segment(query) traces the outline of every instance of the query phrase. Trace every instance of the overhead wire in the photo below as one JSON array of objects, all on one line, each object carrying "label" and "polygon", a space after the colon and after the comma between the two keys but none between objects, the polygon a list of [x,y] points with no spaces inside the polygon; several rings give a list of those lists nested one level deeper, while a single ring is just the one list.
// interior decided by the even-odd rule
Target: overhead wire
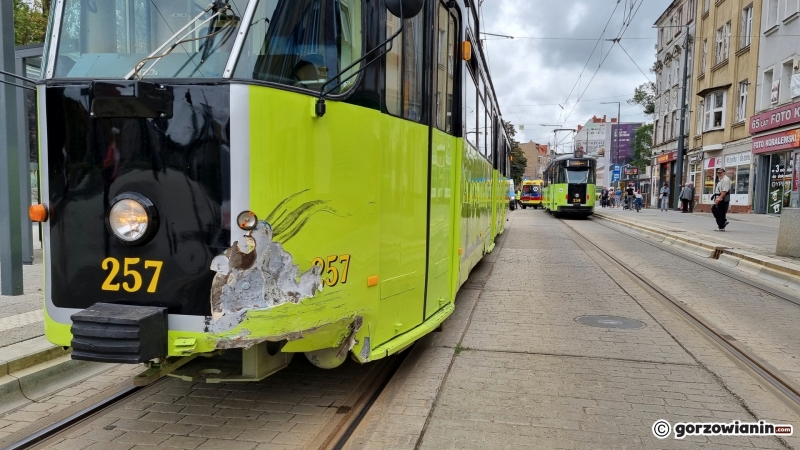
[{"label": "overhead wire", "polygon": [[577,78],[564,103],[568,102],[571,96],[581,79],[583,74],[591,61],[591,59],[595,52],[598,46],[605,35],[606,31],[618,8],[621,0],[617,0],[617,2],[614,8],[597,41],[584,66]]},{"label": "overhead wire", "polygon": [[[639,4],[628,19],[623,21],[622,27],[616,37],[612,40],[612,44],[608,51],[595,72],[589,81],[573,107],[567,115],[564,120],[566,122],[575,110],[580,101],[580,100],[590,87],[592,82],[601,68],[603,64],[610,54],[614,47],[618,44],[625,32],[629,27],[644,1],[645,0],[639,0]],[[632,9],[637,0],[632,0],[631,9]]]}]

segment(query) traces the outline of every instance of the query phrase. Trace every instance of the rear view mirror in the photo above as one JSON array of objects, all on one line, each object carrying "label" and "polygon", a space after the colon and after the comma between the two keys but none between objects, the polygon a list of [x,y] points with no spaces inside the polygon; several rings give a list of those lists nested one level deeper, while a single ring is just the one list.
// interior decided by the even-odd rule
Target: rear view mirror
[{"label": "rear view mirror", "polygon": [[[409,19],[418,15],[421,11],[424,5],[425,0],[386,0],[386,7],[394,16],[403,18],[404,19]],[[402,15],[401,12],[401,6],[402,8]]]}]

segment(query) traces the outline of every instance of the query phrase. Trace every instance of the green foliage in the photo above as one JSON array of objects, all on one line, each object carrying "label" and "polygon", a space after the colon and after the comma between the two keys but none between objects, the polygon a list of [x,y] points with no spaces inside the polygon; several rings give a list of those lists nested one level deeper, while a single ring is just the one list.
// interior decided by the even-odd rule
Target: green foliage
[{"label": "green foliage", "polygon": [[648,123],[638,128],[634,137],[633,144],[633,159],[631,163],[632,165],[640,168],[640,172],[644,170],[646,166],[650,165],[652,153],[652,147],[654,126],[653,123]]},{"label": "green foliage", "polygon": [[14,17],[15,45],[24,45],[40,43],[44,42],[49,14],[51,0],[34,0],[32,6],[23,0],[13,0],[14,12]]},{"label": "green foliage", "polygon": [[639,105],[645,114],[650,115],[654,114],[655,110],[655,101],[656,91],[655,84],[651,82],[647,82],[637,86],[634,90],[634,97],[630,99],[626,102],[631,105]]},{"label": "green foliage", "polygon": [[514,180],[515,186],[520,186],[522,181],[523,176],[527,166],[527,159],[521,149],[519,142],[514,139],[516,132],[514,125],[506,121],[502,121],[510,140],[511,152],[511,178]]}]

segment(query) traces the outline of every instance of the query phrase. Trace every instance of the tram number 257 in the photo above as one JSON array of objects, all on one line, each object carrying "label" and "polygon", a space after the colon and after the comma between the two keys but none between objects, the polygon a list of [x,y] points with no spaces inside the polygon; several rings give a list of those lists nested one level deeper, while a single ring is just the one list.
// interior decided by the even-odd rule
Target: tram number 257
[{"label": "tram number 257", "polygon": [[[134,267],[140,263],[140,258],[124,258],[122,265],[118,259],[110,257],[104,260],[101,266],[104,271],[108,271],[108,275],[102,285],[101,289],[105,291],[119,291],[121,286],[128,293],[138,292],[143,286],[143,279],[141,273]],[[144,263],[144,269],[154,269],[152,277],[147,287],[146,292],[155,294],[163,263],[162,261],[154,261],[146,260]],[[123,270],[123,276],[131,278],[132,284],[125,280],[123,283],[115,282],[115,280],[120,271],[121,265]]]},{"label": "tram number 257", "polygon": [[332,287],[340,283],[342,284],[346,284],[348,277],[348,273],[351,255],[334,255],[324,258],[318,257],[313,260],[312,264],[320,267],[323,274],[328,274],[324,281],[327,286]]}]

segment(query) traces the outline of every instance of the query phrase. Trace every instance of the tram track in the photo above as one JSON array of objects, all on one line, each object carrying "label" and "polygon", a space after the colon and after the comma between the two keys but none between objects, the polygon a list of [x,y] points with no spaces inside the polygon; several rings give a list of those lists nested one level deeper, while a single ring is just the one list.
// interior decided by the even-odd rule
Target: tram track
[{"label": "tram track", "polygon": [[781,300],[800,307],[800,301],[787,296],[776,290],[752,280],[739,276],[729,269],[709,264],[701,257],[679,250],[655,243],[650,240],[645,238],[638,234],[627,231],[621,228],[615,227],[609,224],[607,219],[589,219],[594,223],[616,232],[619,232],[631,238],[648,245],[657,249],[691,262],[711,271],[725,276],[738,282],[759,290]]},{"label": "tram track", "polygon": [[[362,420],[376,401],[404,361],[413,345],[407,350],[375,362],[362,382],[352,388],[352,392],[343,403],[321,428],[318,433],[312,436],[306,448],[317,448],[321,450],[341,450],[358,428]],[[19,450],[44,448],[53,443],[59,438],[82,426],[87,425],[123,404],[127,400],[135,401],[158,391],[161,384],[167,381],[168,377],[163,377],[154,383],[143,387],[128,385],[68,416],[2,448],[2,450]],[[261,383],[269,382],[269,377]]]},{"label": "tram track", "polygon": [[[746,366],[755,374],[780,392],[790,403],[794,408],[800,408],[800,386],[787,376],[741,344],[733,337],[725,333],[687,305],[673,297],[667,292],[638,271],[629,264],[602,248],[565,220],[559,219],[561,224],[584,244],[577,243],[582,249],[587,246],[614,267],[627,276],[654,298],[667,306],[726,351],[737,360]],[[800,304],[754,284],[737,280],[799,306]],[[629,236],[662,250],[663,249],[651,243],[633,236],[628,233],[623,233]],[[674,255],[695,262],[694,260],[672,252],[668,252]],[[711,270],[736,278],[728,274],[709,268]],[[605,266],[601,264],[601,269],[607,273]]]}]

